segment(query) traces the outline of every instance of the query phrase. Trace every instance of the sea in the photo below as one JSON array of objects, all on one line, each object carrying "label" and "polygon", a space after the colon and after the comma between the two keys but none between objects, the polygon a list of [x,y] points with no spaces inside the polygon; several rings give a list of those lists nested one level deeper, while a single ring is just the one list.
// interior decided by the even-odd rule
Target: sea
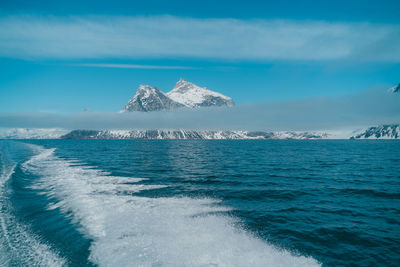
[{"label": "sea", "polygon": [[264,266],[400,266],[400,142],[395,140],[0,140],[0,266]]}]

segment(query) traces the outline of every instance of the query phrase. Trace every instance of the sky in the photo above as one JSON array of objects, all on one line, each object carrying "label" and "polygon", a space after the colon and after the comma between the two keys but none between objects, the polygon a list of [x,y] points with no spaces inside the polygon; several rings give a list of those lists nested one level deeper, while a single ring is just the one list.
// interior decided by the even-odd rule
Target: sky
[{"label": "sky", "polygon": [[[379,95],[400,81],[400,1],[392,1],[195,1],[15,1],[1,0],[0,5],[0,127],[10,126],[17,116],[25,116],[25,122],[42,114],[58,116],[73,116],[84,111],[113,113],[119,111],[134,94],[139,84],[148,84],[168,92],[181,77],[196,84],[232,97],[244,114],[253,117],[252,112],[264,114],[291,105],[292,114],[322,113],[315,108],[328,101],[332,110],[339,109],[343,99],[354,99],[352,120],[341,123],[348,126],[356,120],[369,124],[381,121],[398,122],[396,103]],[[361,103],[356,96],[377,92],[377,101],[389,101],[374,104],[389,107],[386,113],[381,113],[379,118],[370,114],[368,118],[354,117],[369,102]],[[283,123],[259,124],[258,128],[265,127],[279,128],[281,124],[294,124],[282,119]],[[317,128],[316,123],[304,122],[304,128]],[[305,110],[305,106],[313,106],[311,110]],[[304,106],[309,100],[314,104]],[[324,121],[320,116],[316,121]]]}]

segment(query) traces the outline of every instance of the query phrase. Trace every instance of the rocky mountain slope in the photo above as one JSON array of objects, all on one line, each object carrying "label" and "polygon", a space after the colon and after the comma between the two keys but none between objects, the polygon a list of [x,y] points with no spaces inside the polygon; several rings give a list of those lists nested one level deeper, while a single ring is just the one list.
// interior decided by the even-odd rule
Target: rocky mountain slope
[{"label": "rocky mountain slope", "polygon": [[278,132],[256,131],[209,131],[203,130],[199,131],[193,130],[74,130],[60,138],[67,139],[228,139],[232,140],[245,139],[319,139],[328,138],[327,134],[318,132]]},{"label": "rocky mountain slope", "polygon": [[233,106],[234,102],[231,98],[205,88],[198,87],[198,86],[183,79],[180,79],[172,90],[166,94],[154,87],[146,85],[140,85],[136,93],[123,108],[120,112],[131,111],[140,111],[144,112],[176,109],[182,107],[192,108],[218,106]]},{"label": "rocky mountain slope", "polygon": [[185,106],[171,99],[162,92],[155,87],[147,86],[149,85],[140,85],[136,93],[123,108],[122,111],[143,111],[141,112],[154,111],[167,110],[179,108]]},{"label": "rocky mountain slope", "polygon": [[360,133],[351,137],[351,139],[400,139],[400,125],[398,124],[392,124],[390,125],[383,125],[371,127]]},{"label": "rocky mountain slope", "polygon": [[318,131],[314,132],[302,131],[220,131],[198,130],[185,130],[181,129],[175,130],[76,130],[70,131],[63,129],[33,129],[21,128],[7,129],[0,130],[0,139],[93,139],[230,139],[234,140],[245,139],[296,139],[300,140],[317,139],[400,139],[400,124],[393,124],[391,125],[385,125],[370,127],[364,130],[339,132],[331,131]]}]

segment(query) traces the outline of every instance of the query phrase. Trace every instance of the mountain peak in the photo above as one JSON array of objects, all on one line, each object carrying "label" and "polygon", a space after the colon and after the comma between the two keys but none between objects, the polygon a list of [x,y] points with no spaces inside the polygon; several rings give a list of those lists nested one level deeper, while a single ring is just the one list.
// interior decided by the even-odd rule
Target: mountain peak
[{"label": "mountain peak", "polygon": [[192,108],[196,107],[217,106],[232,106],[235,104],[231,98],[217,92],[212,91],[205,87],[200,87],[182,78],[181,77],[172,90],[166,94],[169,97],[173,100],[186,106]]},{"label": "mountain peak", "polygon": [[143,84],[139,86],[135,94],[124,107],[120,112],[131,111],[155,111],[179,108],[180,107],[187,107],[192,108],[218,106],[233,106],[234,102],[231,98],[219,93],[212,91],[205,87],[200,87],[182,78],[180,78],[173,89],[166,94],[155,87]]},{"label": "mountain peak", "polygon": [[184,106],[183,105],[174,101],[168,97],[162,92],[158,88],[151,86],[142,84],[138,88],[135,94],[124,107],[121,111],[123,112],[128,111],[145,111],[143,112],[152,111],[156,111],[169,109],[173,109]]},{"label": "mountain peak", "polygon": [[141,84],[138,88],[135,94],[135,95],[139,94],[143,92],[155,93],[159,91],[160,93],[160,90],[158,88],[151,86],[143,84]]},{"label": "mountain peak", "polygon": [[185,92],[192,89],[196,88],[199,89],[203,89],[188,81],[182,78],[180,78],[178,82],[177,82],[172,90],[168,93],[166,94],[170,94],[172,92],[177,92],[177,91],[181,92]]},{"label": "mountain peak", "polygon": [[152,90],[153,88],[157,89],[158,88],[148,85],[144,84],[142,84],[140,85],[139,86],[137,91],[141,90],[139,91],[148,90]]}]

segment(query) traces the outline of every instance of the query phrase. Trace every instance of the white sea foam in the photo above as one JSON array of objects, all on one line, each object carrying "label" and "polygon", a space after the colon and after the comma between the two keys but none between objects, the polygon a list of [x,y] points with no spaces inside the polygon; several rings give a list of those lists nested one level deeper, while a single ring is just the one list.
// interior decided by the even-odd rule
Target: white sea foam
[{"label": "white sea foam", "polygon": [[10,211],[10,205],[8,197],[8,189],[6,185],[7,181],[11,178],[15,170],[16,164],[7,161],[4,156],[4,151],[0,151],[0,166],[1,170],[0,175],[0,266],[18,265],[31,266],[65,266],[65,260],[59,256],[51,249],[51,247],[44,243],[34,234],[29,229],[29,227],[18,222]]},{"label": "white sea foam", "polygon": [[27,170],[37,172],[42,178],[36,186],[45,192],[53,203],[51,208],[58,208],[73,219],[79,225],[82,232],[92,239],[90,260],[101,266],[319,266],[320,264],[310,257],[296,256],[287,251],[278,249],[264,241],[255,237],[236,225],[234,218],[219,214],[230,209],[218,204],[218,200],[210,199],[179,198],[173,197],[153,198],[134,196],[132,192],[160,188],[164,185],[151,185],[135,184],[143,179],[107,176],[101,171],[94,169],[85,169],[54,156],[53,150],[44,150],[41,154],[32,158],[25,166]]}]

